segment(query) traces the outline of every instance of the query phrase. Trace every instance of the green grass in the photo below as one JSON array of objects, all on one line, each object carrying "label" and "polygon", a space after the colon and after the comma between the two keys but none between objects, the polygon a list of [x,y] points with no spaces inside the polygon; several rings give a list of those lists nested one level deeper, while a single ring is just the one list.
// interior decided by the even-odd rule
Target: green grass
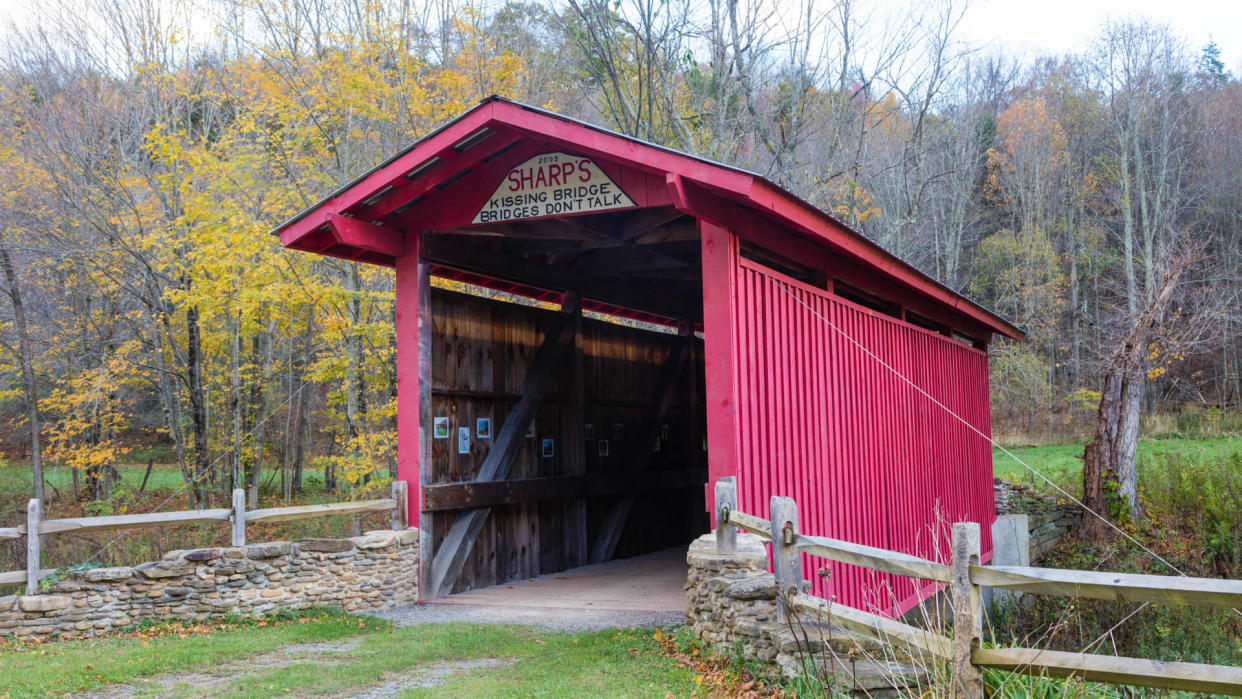
[{"label": "green grass", "polygon": [[[1083,443],[1040,446],[1019,446],[1007,447],[1013,454],[1056,483],[1075,493],[1081,488],[1081,478]],[[1181,455],[1196,459],[1218,459],[1242,450],[1242,438],[1216,438],[1204,439],[1162,438],[1141,440],[1138,451],[1138,465],[1141,476],[1145,460],[1173,455]],[[994,475],[1009,480],[1044,485],[1041,480],[998,448],[993,448],[993,463]]]},{"label": "green grass", "polygon": [[253,620],[231,622],[224,628],[206,633],[181,633],[179,625],[156,625],[140,628],[137,633],[119,637],[38,644],[10,644],[0,647],[0,675],[4,678],[0,693],[7,692],[13,697],[30,697],[65,692],[82,692],[109,684],[124,683],[163,674],[214,666],[289,644],[340,639],[386,628],[384,623],[374,619],[354,617],[336,611],[312,611],[303,616],[305,623],[276,623],[261,627]]},{"label": "green grass", "polygon": [[[407,681],[399,696],[666,696],[688,696],[696,687],[694,672],[660,653],[650,631],[612,630],[579,633],[547,632],[525,627],[490,625],[442,624],[397,628],[375,619],[324,611],[309,613],[303,620],[258,627],[253,620],[206,632],[187,634],[169,633],[170,627],[154,627],[147,633],[115,638],[0,647],[1,696],[24,697],[96,690],[107,685],[130,684],[136,696],[266,697],[344,693],[393,681]],[[291,644],[354,641],[357,647],[339,646],[331,652],[311,652]],[[490,658],[491,664],[468,664]]]}]

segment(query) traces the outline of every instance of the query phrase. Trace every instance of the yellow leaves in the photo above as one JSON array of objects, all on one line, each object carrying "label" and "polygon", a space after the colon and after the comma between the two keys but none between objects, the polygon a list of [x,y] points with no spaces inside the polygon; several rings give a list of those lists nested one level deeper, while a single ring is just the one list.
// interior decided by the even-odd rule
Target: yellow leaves
[{"label": "yellow leaves", "polygon": [[834,180],[826,187],[832,204],[829,210],[835,216],[851,226],[857,227],[873,218],[881,216],[881,209],[873,203],[871,196],[856,180]]}]

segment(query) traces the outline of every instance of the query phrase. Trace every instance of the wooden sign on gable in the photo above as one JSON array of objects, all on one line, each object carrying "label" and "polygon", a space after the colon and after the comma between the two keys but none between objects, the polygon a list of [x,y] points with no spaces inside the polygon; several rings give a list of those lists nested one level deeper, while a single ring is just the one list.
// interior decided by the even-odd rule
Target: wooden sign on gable
[{"label": "wooden sign on gable", "polygon": [[591,159],[562,152],[552,152],[531,157],[510,170],[473,219],[472,223],[491,223],[521,219],[575,214],[635,207],[635,202],[606,174]]}]

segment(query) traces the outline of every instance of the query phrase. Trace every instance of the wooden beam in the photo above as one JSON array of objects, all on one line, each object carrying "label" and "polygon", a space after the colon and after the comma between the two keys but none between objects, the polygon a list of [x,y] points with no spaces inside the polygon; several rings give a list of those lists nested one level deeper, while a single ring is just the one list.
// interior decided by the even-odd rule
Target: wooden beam
[{"label": "wooden beam", "polygon": [[[838,277],[849,284],[900,305],[906,306],[927,317],[949,325],[969,335],[987,340],[993,332],[988,312],[944,289],[942,294],[930,293],[894,273],[905,264],[896,262],[871,270],[857,247],[829,248],[790,231],[789,227],[682,178],[670,175],[668,185],[679,208],[698,217],[702,221],[725,227],[742,239],[768,253]],[[1009,330],[1022,337],[1022,332],[1004,322]],[[885,280],[888,284],[877,284],[877,279]],[[873,244],[863,239],[868,246]]]},{"label": "wooden beam", "polygon": [[[526,432],[547,389],[574,337],[574,316],[580,315],[580,301],[575,295],[568,294],[562,308],[563,316],[559,325],[550,328],[526,376],[520,391],[522,396],[511,409],[503,422],[492,447],[480,468],[475,480],[479,482],[503,480],[507,475],[520,448]],[[460,512],[435,555],[431,565],[429,595],[434,598],[450,592],[460,575],[464,564],[491,511],[491,508],[477,508]]]},{"label": "wooden beam", "polygon": [[256,509],[245,513],[245,522],[277,522],[373,512],[384,512],[393,510],[399,505],[396,499],[376,499],[378,500],[356,501],[311,505]]},{"label": "wooden beam", "polygon": [[329,228],[333,238],[337,243],[356,249],[375,253],[394,258],[404,256],[405,248],[403,235],[397,230],[354,218],[346,217],[335,214],[328,214]]},{"label": "wooden beam", "polygon": [[[662,367],[653,391],[653,403],[655,410],[649,413],[630,448],[624,463],[627,468],[623,471],[629,478],[646,472],[651,458],[652,446],[658,437],[669,408],[676,394],[686,361],[693,336],[687,326],[683,326],[680,339],[671,349]],[[591,550],[590,563],[598,563],[613,559],[633,503],[633,495],[627,495],[612,504],[605,515]]]},{"label": "wooden beam", "polygon": [[[565,410],[561,410],[562,432],[565,436],[564,449],[564,469],[568,475],[581,477],[586,475],[586,444],[584,423],[586,419],[584,345],[583,330],[584,322],[582,314],[578,312],[573,319],[574,335],[570,367],[569,396]],[[565,564],[570,567],[585,565],[588,561],[587,529],[588,525],[586,499],[578,497],[565,504],[564,527]]]},{"label": "wooden beam", "polygon": [[908,625],[891,619],[811,596],[799,594],[792,598],[792,605],[798,610],[819,616],[849,631],[882,641],[887,644],[905,648],[916,658],[929,656],[938,660],[952,659],[953,649],[953,640],[928,630]]},{"label": "wooden beam", "polygon": [[[297,247],[302,238],[313,235],[315,231],[325,224],[329,213],[347,211],[398,180],[416,164],[408,157],[399,157],[390,160],[345,188],[334,193],[294,220],[285,223],[277,230],[282,246]],[[424,162],[431,159],[435,153],[443,152],[491,120],[494,112],[494,105],[489,104],[477,109],[458,121],[450,124],[419,143],[417,149]],[[371,220],[378,217],[371,216],[365,220]]]},{"label": "wooden beam", "polygon": [[423,488],[424,512],[448,511],[551,500],[579,498],[590,496],[610,496],[701,486],[707,476],[704,469],[691,468],[687,469],[654,471],[640,480],[627,473],[606,472],[555,477],[430,485]]},{"label": "wooden beam", "polygon": [[910,555],[844,541],[822,537],[800,535],[793,546],[803,552],[832,560],[899,575],[941,582],[951,582],[952,576],[949,566]]},{"label": "wooden beam", "polygon": [[427,236],[426,253],[429,259],[445,266],[546,289],[574,288],[585,297],[637,310],[650,312],[668,317],[697,320],[701,311],[695,300],[677,298],[663,291],[656,292],[643,290],[621,281],[601,282],[567,269],[535,263],[513,255],[456,240],[449,236],[436,234]]},{"label": "wooden beam", "polygon": [[434,186],[443,180],[467,168],[472,168],[480,162],[516,143],[521,138],[511,133],[497,130],[481,141],[463,151],[458,151],[450,146],[438,152],[435,157],[440,160],[434,167],[418,173],[414,178],[400,177],[389,182],[390,189],[383,193],[373,205],[360,204],[354,213],[366,220],[382,219],[407,205],[411,200],[432,190]]},{"label": "wooden beam", "polygon": [[1242,581],[1232,580],[1026,567],[972,566],[970,570],[971,581],[976,585],[1040,594],[1120,601],[1145,602],[1178,605],[1211,606],[1229,609],[1242,608]]},{"label": "wooden beam", "polygon": [[[738,332],[736,319],[738,242],[736,236],[718,225],[700,220],[702,273],[702,315],[704,335],[704,404],[710,489],[720,477],[738,476],[740,431],[738,426],[737,361],[736,337]],[[710,509],[713,498],[710,490],[705,492],[705,509]]]},{"label": "wooden beam", "polygon": [[1028,675],[1064,678],[1073,676],[1082,680],[1177,690],[1200,693],[1242,696],[1242,668],[1227,666],[1153,660],[1036,649],[1012,648],[976,648],[971,655],[973,664],[980,667],[995,668]]},{"label": "wooden beam", "polygon": [[[232,508],[148,513],[92,517],[55,519],[45,520],[38,524],[39,534],[82,533],[96,531],[155,527],[193,523],[228,522],[232,513]],[[25,533],[26,527],[22,526],[20,530]]]}]

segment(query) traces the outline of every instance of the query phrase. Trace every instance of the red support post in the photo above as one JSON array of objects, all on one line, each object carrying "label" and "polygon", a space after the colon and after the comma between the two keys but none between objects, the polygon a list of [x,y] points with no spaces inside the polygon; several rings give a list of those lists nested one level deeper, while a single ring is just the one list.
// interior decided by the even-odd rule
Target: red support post
[{"label": "red support post", "polygon": [[420,423],[420,367],[423,363],[420,345],[420,307],[426,303],[420,296],[425,293],[423,280],[425,264],[420,259],[422,236],[418,233],[408,233],[404,255],[395,259],[395,285],[396,378],[398,386],[398,410],[397,417],[398,459],[397,478],[409,483],[407,522],[416,524],[421,507],[420,454],[424,437],[421,430],[430,428]]},{"label": "red support post", "polygon": [[[717,224],[700,220],[702,264],[705,383],[705,402],[708,454],[708,481],[705,491],[707,510],[713,510],[715,484],[721,477],[738,476],[738,437],[736,327],[735,315],[737,299],[736,279],[738,244],[736,236]],[[711,523],[715,526],[716,515],[713,511]],[[746,488],[745,484],[739,483],[739,489]]]}]

